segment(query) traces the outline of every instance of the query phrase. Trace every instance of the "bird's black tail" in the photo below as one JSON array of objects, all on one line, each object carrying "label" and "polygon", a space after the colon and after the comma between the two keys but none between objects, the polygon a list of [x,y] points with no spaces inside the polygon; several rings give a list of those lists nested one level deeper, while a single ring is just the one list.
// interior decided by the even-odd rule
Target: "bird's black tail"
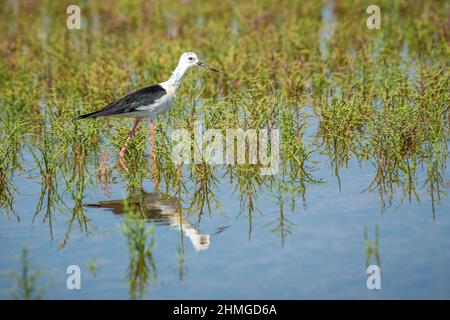
[{"label": "bird's black tail", "polygon": [[79,116],[73,119],[76,120],[77,120],[89,118],[95,118],[99,116],[98,113],[100,112],[97,111],[87,114]]}]

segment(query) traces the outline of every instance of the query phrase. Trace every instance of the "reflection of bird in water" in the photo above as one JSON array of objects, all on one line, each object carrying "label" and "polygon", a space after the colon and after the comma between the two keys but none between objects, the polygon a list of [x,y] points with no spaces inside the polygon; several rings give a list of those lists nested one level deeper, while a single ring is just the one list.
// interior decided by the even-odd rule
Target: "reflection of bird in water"
[{"label": "reflection of bird in water", "polygon": [[[152,221],[160,225],[168,225],[184,232],[184,233],[190,240],[194,248],[198,251],[204,250],[208,248],[210,243],[210,238],[209,234],[203,234],[190,223],[181,213],[177,200],[172,197],[158,193],[143,193],[139,199],[128,199],[128,205],[134,207],[145,206],[145,218]],[[97,204],[86,205],[89,207],[106,209],[116,214],[121,215],[125,213],[125,207],[123,199],[113,200],[101,201]]]}]

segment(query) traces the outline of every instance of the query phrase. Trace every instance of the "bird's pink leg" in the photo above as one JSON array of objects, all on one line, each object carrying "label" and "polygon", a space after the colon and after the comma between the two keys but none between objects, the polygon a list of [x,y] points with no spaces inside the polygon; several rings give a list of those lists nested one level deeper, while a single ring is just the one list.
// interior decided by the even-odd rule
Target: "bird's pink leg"
[{"label": "bird's pink leg", "polygon": [[140,121],[139,117],[138,119],[137,118],[134,125],[128,136],[126,141],[119,154],[119,163],[121,164],[122,168],[126,170],[128,173],[128,169],[124,160],[125,153],[128,145],[128,143],[135,134],[136,131]]},{"label": "bird's pink leg", "polygon": [[154,161],[154,122],[152,119],[150,122],[150,135],[151,153],[151,159],[153,163]]},{"label": "bird's pink leg", "polygon": [[157,191],[159,183],[158,184],[157,173],[156,164],[155,160],[154,145],[154,138],[155,134],[154,129],[154,122],[152,119],[150,122],[150,139],[151,149],[150,153],[152,164],[152,172],[154,184],[155,193]]}]

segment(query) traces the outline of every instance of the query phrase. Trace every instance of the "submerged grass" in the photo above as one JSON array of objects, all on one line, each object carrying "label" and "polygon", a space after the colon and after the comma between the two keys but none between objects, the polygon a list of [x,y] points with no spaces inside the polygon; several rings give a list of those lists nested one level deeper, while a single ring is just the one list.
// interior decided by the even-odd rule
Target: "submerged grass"
[{"label": "submerged grass", "polygon": [[130,206],[126,201],[125,208],[126,217],[122,225],[122,232],[127,241],[129,252],[129,260],[128,271],[129,295],[131,299],[138,299],[143,297],[147,292],[149,282],[155,284],[157,280],[157,270],[153,255],[154,245],[154,229],[153,225],[148,226],[145,219],[141,216],[144,212],[141,207],[136,211],[137,208]]},{"label": "submerged grass", "polygon": [[20,255],[20,259],[21,267],[19,272],[15,271],[12,272],[11,275],[15,281],[14,287],[11,291],[11,295],[13,299],[20,300],[38,300],[42,299],[47,287],[40,287],[38,283],[42,274],[41,270],[36,272],[30,262],[29,254],[30,250],[27,246],[24,246],[22,250]]}]

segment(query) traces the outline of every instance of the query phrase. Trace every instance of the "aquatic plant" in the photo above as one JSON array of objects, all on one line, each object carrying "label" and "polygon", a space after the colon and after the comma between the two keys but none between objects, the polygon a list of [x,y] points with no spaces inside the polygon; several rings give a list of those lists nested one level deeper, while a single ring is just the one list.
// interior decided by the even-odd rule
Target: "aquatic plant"
[{"label": "aquatic plant", "polygon": [[129,294],[131,299],[142,298],[147,292],[149,283],[156,283],[157,275],[156,265],[153,256],[154,244],[153,225],[148,226],[145,219],[144,220],[126,204],[126,214],[127,216],[122,224],[122,232],[126,239],[128,245],[129,253],[128,280],[129,284]]},{"label": "aquatic plant", "polygon": [[39,288],[38,284],[38,280],[41,275],[40,271],[33,271],[29,259],[29,249],[26,245],[22,250],[20,257],[21,265],[20,271],[16,271],[12,272],[12,276],[14,277],[15,281],[15,287],[12,289],[11,294],[14,299],[27,300],[38,300],[42,299],[46,288]]}]

